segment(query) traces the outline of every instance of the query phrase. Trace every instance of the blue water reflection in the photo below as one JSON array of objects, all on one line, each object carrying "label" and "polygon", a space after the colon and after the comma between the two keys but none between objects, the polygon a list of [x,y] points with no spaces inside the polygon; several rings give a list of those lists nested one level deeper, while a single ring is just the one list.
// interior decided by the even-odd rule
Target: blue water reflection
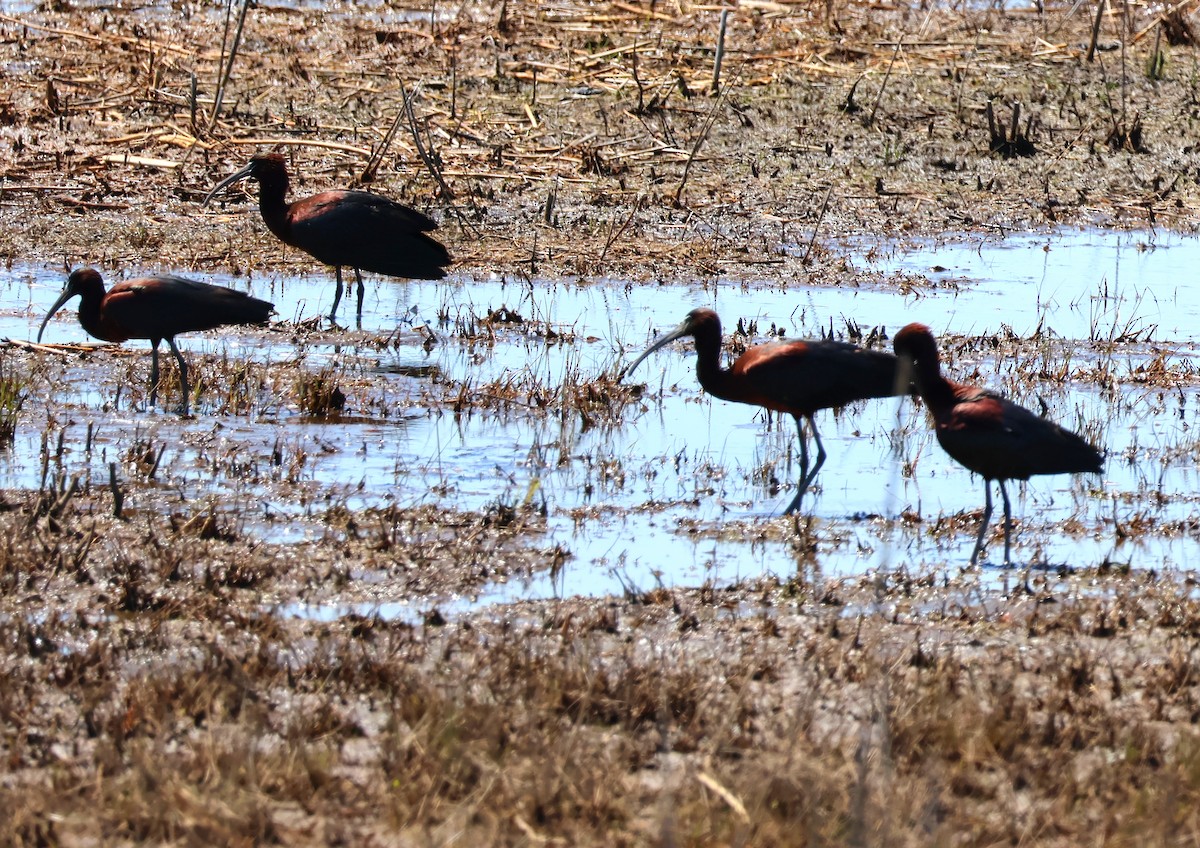
[{"label": "blue water reflection", "polygon": [[[550,523],[538,546],[559,545],[572,554],[561,574],[514,581],[445,605],[705,583],[815,567],[827,578],[901,567],[957,573],[969,556],[976,526],[971,519],[948,531],[954,517],[983,509],[982,483],[941,453],[917,405],[875,400],[818,416],[829,459],[804,510],[814,518],[815,552],[797,553],[788,521],[775,516],[789,502],[798,472],[794,425],[752,407],[712,400],[699,392],[688,342],[660,351],[638,371],[648,393],[617,425],[588,427],[570,408],[542,415],[504,403],[457,417],[435,400],[458,386],[479,394],[501,386],[554,386],[618,368],[695,305],[713,306],[732,326],[741,317],[801,338],[845,321],[894,330],[914,319],[953,336],[1043,332],[1046,362],[1072,357],[1066,380],[1029,384],[1020,365],[979,347],[957,356],[948,368],[1035,407],[1044,399],[1053,418],[1092,435],[1110,456],[1103,479],[1050,477],[1011,487],[1018,524],[1016,559],[1087,568],[1111,560],[1142,568],[1189,567],[1197,531],[1197,380],[1164,391],[1136,377],[1151,362],[1194,373],[1200,290],[1187,284],[1197,246],[1176,233],[1072,231],[901,245],[855,238],[833,247],[868,278],[851,287],[710,282],[691,285],[628,284],[624,280],[509,280],[458,275],[437,284],[369,279],[362,334],[298,344],[289,334],[199,334],[180,338],[185,351],[245,358],[265,365],[302,355],[311,369],[337,366],[365,387],[350,395],[350,421],[314,423],[266,397],[252,416],[205,416],[190,421],[113,402],[122,373],[94,357],[51,363],[61,376],[56,400],[73,410],[64,439],[73,466],[102,481],[107,462],[129,450],[134,435],[168,444],[174,479],[160,491],[134,494],[149,509],[212,498],[241,511],[245,529],[284,543],[323,534],[323,506],[334,501],[353,509],[431,504],[474,511],[497,501],[518,502],[532,490],[547,506]],[[63,270],[25,266],[0,274],[0,335],[29,340],[63,283]],[[333,294],[329,274],[196,277],[272,299],[285,319],[325,314]],[[40,439],[47,420],[35,405],[11,452],[0,460],[0,486],[37,487]],[[230,455],[266,468],[279,445],[306,460],[295,480],[237,478]],[[502,306],[526,319],[469,340],[458,331]],[[47,342],[84,341],[69,306],[47,327]],[[129,342],[131,374],[146,374],[145,343]],[[354,340],[394,332],[396,344],[382,350]],[[370,604],[413,610],[414,601],[383,594]],[[1132,537],[1120,530],[1133,521],[1162,529]],[[97,429],[90,459],[81,447],[89,420]],[[1119,341],[1098,357],[1088,340]],[[983,569],[981,580],[1006,580],[999,570]],[[438,343],[424,349],[425,327],[432,328]]]}]

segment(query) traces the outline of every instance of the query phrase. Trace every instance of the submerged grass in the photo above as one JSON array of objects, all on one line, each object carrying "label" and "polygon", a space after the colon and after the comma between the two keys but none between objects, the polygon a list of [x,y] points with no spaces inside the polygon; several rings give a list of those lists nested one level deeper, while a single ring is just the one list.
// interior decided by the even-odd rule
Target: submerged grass
[{"label": "submerged grass", "polygon": [[330,366],[316,373],[301,372],[298,378],[298,384],[295,392],[300,413],[318,418],[324,418],[340,414],[345,407],[346,397],[339,385],[342,374],[336,366]]},{"label": "submerged grass", "polygon": [[[300,551],[205,535],[153,518],[134,528],[91,511],[86,496],[63,511],[57,530],[27,520],[34,503],[16,497],[2,513],[0,637],[4,642],[1,746],[11,776],[0,788],[0,841],[9,844],[88,841],[323,844],[334,842],[439,844],[452,837],[475,844],[704,845],[1078,843],[1101,831],[1106,845],[1130,845],[1200,837],[1200,677],[1190,641],[1200,629],[1200,606],[1184,581],[1113,572],[1039,577],[1031,590],[974,602],[936,576],[898,573],[891,579],[759,581],[725,589],[653,590],[620,605],[608,600],[564,600],[410,623],[356,613],[330,621],[280,617],[262,609],[263,598],[289,598],[338,570],[319,545]],[[493,565],[513,557],[500,542],[520,508],[505,521],[474,524],[468,516],[380,514],[390,557],[447,543],[489,548]],[[94,612],[33,618],[19,612],[35,593],[76,594],[83,575]],[[1105,583],[1104,597],[1077,595],[1077,580]],[[127,541],[147,533],[159,545],[132,549]]]},{"label": "submerged grass", "polygon": [[[1200,690],[1196,650],[1200,608],[1189,575],[1113,568],[1012,575],[1013,591],[983,591],[979,572],[894,573],[836,580],[820,574],[824,551],[870,544],[821,517],[677,525],[683,533],[787,542],[797,573],[727,588],[628,587],[625,598],[561,599],[467,611],[447,600],[572,566],[571,553],[544,532],[554,514],[531,483],[474,513],[396,505],[444,493],[394,490],[391,508],[354,508],[347,484],[316,486],[316,456],[345,446],[274,432],[250,445],[222,415],[336,415],[343,391],[356,411],[560,421],[556,462],[586,465],[586,486],[618,493],[654,475],[613,450],[577,449],[577,431],[603,436],[646,399],[641,391],[571,364],[552,378],[529,367],[459,382],[419,365],[405,375],[424,382],[398,399],[365,361],[339,354],[313,374],[302,349],[295,361],[260,370],[231,358],[192,359],[209,421],[105,436],[128,490],[123,520],[112,519],[108,489],[62,445],[73,410],[46,406],[38,488],[0,498],[0,844],[950,845],[1186,843],[1200,841]],[[1121,80],[1121,95],[1175,98],[1119,125],[1138,142],[1105,148],[1104,130],[1117,114],[1109,72],[1078,61],[1082,17],[1072,5],[1023,11],[966,5],[750,4],[729,11],[729,55],[745,58],[719,98],[706,98],[717,17],[711,6],[464,4],[449,20],[432,13],[405,27],[325,8],[259,7],[246,21],[255,56],[228,79],[230,108],[208,129],[186,119],[203,102],[191,79],[215,79],[212,8],[162,6],[159,18],[51,3],[3,22],[8,90],[0,102],[6,201],[19,208],[0,238],[0,255],[25,258],[87,254],[98,264],[266,270],[311,262],[270,243],[253,215],[198,212],[196,200],[253,143],[289,132],[299,191],[345,185],[400,89],[376,84],[403,65],[426,83],[418,94],[433,149],[420,165],[398,139],[378,189],[436,214],[465,274],[568,274],[643,282],[698,281],[707,296],[749,280],[834,286],[858,279],[816,236],[852,229],[890,235],[979,226],[1000,231],[1066,220],[1188,221],[1196,198],[1189,127],[1196,84],[1157,61],[1154,84]],[[1156,338],[1153,325],[1097,311],[1091,336],[1109,356],[1089,374],[1047,339],[944,338],[942,350],[957,376],[1026,393],[1088,379],[1116,409],[1122,385],[1161,393],[1195,383],[1195,371],[1165,355],[1122,370],[1123,354]],[[476,315],[440,310],[440,331],[482,361],[504,336],[522,337],[528,350],[582,341],[526,302]],[[1039,155],[1030,162],[987,155],[983,107],[998,89],[1037,115]],[[105,411],[142,407],[146,360],[142,353],[105,373]],[[1148,532],[1195,537],[1195,520],[1159,514],[1144,501],[1113,520],[1124,540]],[[931,518],[898,520],[935,540],[973,534],[978,512]],[[244,528],[270,514],[303,533],[295,545],[268,544]],[[346,339],[312,319],[283,328],[297,349]],[[687,503],[707,498],[731,470],[701,456]],[[788,479],[768,457],[745,472],[772,488]],[[749,318],[729,342],[736,348],[772,331]],[[381,352],[414,345],[405,333],[363,342]],[[27,386],[0,405],[21,426]],[[53,395],[58,376],[50,365],[29,379]],[[919,297],[928,279],[899,281],[897,294]],[[165,356],[161,397],[179,384]],[[447,460],[441,488],[453,489],[459,469]],[[1162,454],[1196,452],[1187,436]],[[425,350],[445,342],[425,327]]]},{"label": "submerged grass", "polygon": [[[306,486],[316,461],[305,458],[306,440],[256,447],[219,436],[230,422],[217,417],[184,430],[178,446],[159,428],[125,434],[118,442],[131,506],[123,522],[109,519],[108,489],[90,482],[64,425],[46,434],[46,483],[37,496],[8,492],[0,509],[0,749],[11,778],[0,783],[0,843],[794,845],[1074,844],[1103,832],[1106,845],[1199,835],[1195,717],[1200,715],[1200,686],[1190,640],[1200,631],[1199,604],[1185,575],[1153,576],[1116,567],[1012,575],[1011,593],[983,590],[977,571],[895,572],[839,579],[819,573],[832,549],[860,550],[875,535],[810,515],[795,519],[678,523],[678,532],[790,544],[796,574],[723,588],[635,587],[624,598],[566,599],[471,610],[445,599],[588,564],[546,534],[554,513],[535,485],[511,488],[476,514],[433,507],[356,509],[338,489]],[[639,389],[567,367],[560,386],[526,368],[467,387],[430,370],[401,378],[464,404],[461,414],[562,421],[560,461],[588,467],[587,483],[603,493],[640,487],[643,474],[620,451],[594,447],[577,457],[569,437],[590,418],[601,432],[654,399]],[[261,489],[242,499],[187,502],[172,490],[197,473],[240,486],[265,486],[277,502],[304,504],[318,530],[294,545],[268,545],[244,527],[260,508]],[[951,367],[986,377],[1003,366],[1016,386],[1034,386],[1047,357],[1035,341],[951,338]],[[331,359],[330,381],[380,395],[383,379],[350,348]],[[906,527],[939,539],[974,535],[978,513],[951,516]],[[297,405],[306,358],[271,370],[282,408]],[[731,470],[701,458],[693,476],[716,486]],[[1167,532],[1154,514],[1123,522],[1124,533]],[[745,473],[782,477],[783,466],[755,462]],[[170,509],[146,508],[158,491]]]},{"label": "submerged grass", "polygon": [[8,447],[12,445],[21,413],[30,391],[30,380],[12,357],[4,353],[0,353],[0,447]]}]

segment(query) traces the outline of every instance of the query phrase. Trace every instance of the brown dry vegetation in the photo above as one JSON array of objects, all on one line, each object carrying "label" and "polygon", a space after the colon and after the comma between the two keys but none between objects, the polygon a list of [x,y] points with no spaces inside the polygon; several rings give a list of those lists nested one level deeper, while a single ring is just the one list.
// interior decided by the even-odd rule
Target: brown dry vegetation
[{"label": "brown dry vegetation", "polygon": [[[435,509],[325,512],[326,535],[297,545],[265,544],[219,504],[113,512],[121,487],[154,486],[163,445],[137,439],[120,459],[120,481],[73,484],[47,444],[44,485],[0,501],[0,843],[7,844],[1105,845],[1189,844],[1200,839],[1200,605],[1190,578],[1106,569],[1012,577],[1009,593],[913,573],[830,581],[816,568],[812,523],[772,522],[766,530],[793,539],[798,575],[732,587],[645,591],[456,613],[420,606],[421,598],[562,567],[566,551],[540,542],[537,500],[466,514]],[[271,240],[244,203],[205,212],[197,201],[253,149],[281,146],[294,160],[300,192],[360,180],[373,147],[382,151],[372,187],[437,213],[464,275],[574,275],[672,283],[700,276],[835,285],[852,279],[829,245],[837,237],[1022,230],[1062,222],[1195,227],[1200,69],[1185,6],[1160,22],[1152,8],[1120,4],[1101,19],[1100,51],[1087,60],[1093,10],[754,2],[732,8],[720,94],[709,92],[719,9],[682,3],[471,3],[413,11],[255,7],[217,121],[207,120],[220,61],[221,8],[183,3],[135,9],[52,3],[0,18],[0,198],[6,211],[0,253],[14,263],[236,272],[315,267]],[[581,379],[576,386],[437,384],[415,404],[460,413],[513,402],[597,416],[634,398],[624,387]],[[352,394],[357,373],[198,361],[196,382],[223,414],[244,414],[265,380],[331,414],[330,376]],[[972,345],[1012,345],[1013,385],[1078,377],[1048,340],[948,340],[949,356]],[[1138,372],[1093,375],[1157,386],[1195,381],[1195,373],[1163,356]],[[409,127],[382,142],[402,103],[401,83],[415,95],[416,126],[442,181],[419,159]],[[287,614],[302,602],[364,606],[326,622]],[[271,478],[295,486],[303,452],[282,447]],[[388,621],[360,610],[416,598],[420,617]],[[453,331],[474,339],[510,317],[491,315]],[[36,365],[30,380],[50,393],[58,363]]]},{"label": "brown dry vegetation", "polygon": [[351,613],[327,623],[289,617],[276,607],[288,598],[361,596],[364,571],[385,575],[408,596],[420,594],[422,574],[475,576],[489,570],[545,566],[509,544],[531,517],[503,510],[483,519],[438,513],[380,515],[355,543],[307,550],[267,545],[152,515],[114,522],[98,492],[53,513],[50,496],[5,502],[2,583],[5,843],[362,844],[844,844],[1171,844],[1198,831],[1199,608],[1188,583],[1115,571],[1035,578],[1008,596],[966,600],[967,586],[946,588],[914,575],[834,582],[814,576],[714,589],[645,592],[620,599],[523,605],[447,619],[432,609],[418,625]]},{"label": "brown dry vegetation", "polygon": [[[1154,13],[1131,5],[1104,17],[1094,61],[1084,61],[1092,21],[1085,8],[932,10],[831,3],[754,3],[732,11],[719,97],[710,93],[718,14],[709,6],[518,4],[438,6],[433,27],[420,8],[407,20],[391,11],[258,7],[249,16],[220,118],[208,128],[220,57],[221,9],[184,3],[170,9],[50,11],[0,18],[8,58],[0,159],[5,203],[21,221],[1,234],[0,252],[14,259],[104,266],[248,270],[314,265],[297,251],[280,251],[241,202],[228,214],[201,211],[196,204],[211,185],[257,149],[280,147],[294,160],[299,192],[358,181],[374,149],[383,163],[370,174],[376,189],[438,212],[462,271],[670,279],[725,275],[833,283],[843,269],[801,262],[811,236],[1029,229],[1054,222],[1194,226],[1196,121],[1200,108],[1200,69],[1194,48],[1154,40]],[[988,104],[1006,125],[1016,104],[1038,156],[1006,158],[989,153]],[[415,125],[443,181],[422,163],[406,119],[388,143],[383,138],[402,110],[402,90],[415,91]],[[1106,143],[1138,122],[1141,153]],[[1154,49],[1164,58],[1160,72],[1146,72]]]}]

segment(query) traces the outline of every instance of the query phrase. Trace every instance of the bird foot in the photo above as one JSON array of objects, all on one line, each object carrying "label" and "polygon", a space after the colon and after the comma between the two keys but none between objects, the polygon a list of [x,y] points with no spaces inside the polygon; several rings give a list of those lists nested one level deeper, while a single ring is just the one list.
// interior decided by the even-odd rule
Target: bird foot
[{"label": "bird foot", "polygon": [[152,399],[145,407],[146,413],[165,414],[175,414],[184,419],[190,420],[195,418],[187,404],[181,404],[173,406],[164,405],[160,406],[156,399]]},{"label": "bird foot", "polygon": [[799,489],[799,490],[792,500],[782,513],[784,515],[792,515],[798,513],[801,505],[806,495],[810,495],[814,490],[811,485],[806,485]]}]

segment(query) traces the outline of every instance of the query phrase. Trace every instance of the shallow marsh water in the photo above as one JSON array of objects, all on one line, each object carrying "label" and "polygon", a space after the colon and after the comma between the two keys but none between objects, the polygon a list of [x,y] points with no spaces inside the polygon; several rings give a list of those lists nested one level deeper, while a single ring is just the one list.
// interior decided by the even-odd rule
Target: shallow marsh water
[{"label": "shallow marsh water", "polygon": [[[166,446],[154,483],[130,491],[128,509],[195,510],[207,505],[235,519],[241,531],[284,543],[329,533],[328,510],[429,504],[473,512],[496,502],[545,504],[549,529],[535,544],[560,546],[572,555],[560,573],[492,587],[470,599],[441,599],[441,607],[554,595],[592,595],[811,570],[833,577],[896,569],[957,574],[970,556],[983,484],[940,452],[918,405],[880,400],[817,416],[830,458],[802,507],[816,549],[796,543],[793,520],[777,518],[799,473],[792,420],[769,420],[756,408],[712,400],[698,391],[690,339],[655,354],[635,374],[647,393],[613,421],[586,426],[579,413],[500,400],[455,416],[433,386],[464,385],[469,398],[504,387],[552,389],[616,370],[695,305],[713,306],[731,329],[739,318],[757,322],[759,343],[773,323],[793,339],[845,328],[846,320],[892,332],[916,319],[951,337],[1044,334],[1026,357],[996,356],[980,345],[953,356],[948,372],[1005,391],[1035,409],[1041,397],[1053,418],[1094,438],[1110,455],[1102,478],[1045,477],[1010,487],[1016,519],[1015,561],[1079,569],[1116,561],[1140,569],[1183,568],[1193,563],[1197,519],[1196,349],[1200,294],[1184,285],[1198,255],[1191,241],[1171,234],[1071,231],[939,244],[842,243],[848,266],[888,276],[894,283],[833,288],[719,281],[691,286],[638,284],[615,280],[516,282],[455,277],[437,284],[368,280],[362,333],[298,343],[291,333],[226,332],[182,337],[184,353],[245,358],[264,367],[266,386],[247,415],[217,415],[202,396],[193,421],[146,408],[117,383],[146,380],[145,342],[124,345],[137,356],[63,359],[55,398],[32,398],[13,449],[0,460],[0,485],[36,489],[42,473],[40,446],[49,416],[64,430],[64,469],[104,486],[108,462],[127,457],[136,445]],[[30,340],[64,280],[60,271],[18,266],[0,277],[0,336]],[[287,406],[288,386],[272,386],[271,364],[301,358],[310,372],[334,368],[349,399],[345,416],[323,422]],[[203,276],[274,301],[283,320],[325,314],[333,294],[331,277],[316,272],[299,278]],[[454,331],[503,306],[524,318],[468,340]],[[47,327],[45,342],[84,342],[71,304]],[[1161,361],[1184,375],[1179,385],[1164,389],[1138,380],[1137,369]],[[403,616],[430,604],[383,592],[369,610]],[[1066,381],[1031,382],[1025,375],[1069,354],[1072,365]],[[1013,579],[1006,569],[984,567],[978,579],[990,583]],[[389,346],[358,346],[356,339],[391,335]],[[329,616],[345,609],[286,609],[293,614]],[[989,546],[990,563],[1003,556],[998,536]],[[94,425],[93,450],[83,451],[88,422]],[[438,342],[424,349],[425,326],[432,328]]]}]

